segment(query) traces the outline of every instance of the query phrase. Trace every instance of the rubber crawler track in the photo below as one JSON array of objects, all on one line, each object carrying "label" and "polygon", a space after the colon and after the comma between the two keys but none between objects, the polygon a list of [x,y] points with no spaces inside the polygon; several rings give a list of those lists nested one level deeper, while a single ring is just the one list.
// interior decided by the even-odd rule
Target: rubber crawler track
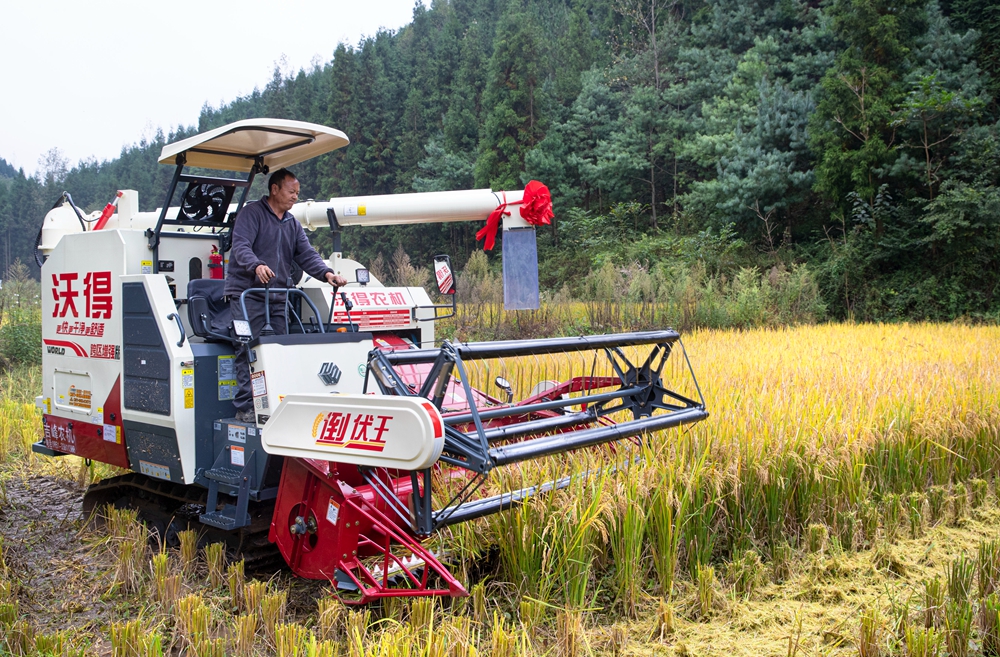
[{"label": "rubber crawler track", "polygon": [[90,486],[84,496],[82,509],[84,516],[100,522],[100,509],[106,505],[137,510],[140,517],[155,534],[154,540],[164,541],[169,548],[178,545],[177,532],[190,528],[199,531],[199,546],[215,542],[224,542],[231,556],[245,559],[247,569],[274,568],[284,563],[276,546],[267,540],[274,507],[273,500],[258,502],[250,501],[248,509],[251,519],[250,527],[228,532],[199,523],[198,516],[203,513],[208,491],[200,487],[184,485],[152,478],[139,473],[132,472],[100,481]]}]

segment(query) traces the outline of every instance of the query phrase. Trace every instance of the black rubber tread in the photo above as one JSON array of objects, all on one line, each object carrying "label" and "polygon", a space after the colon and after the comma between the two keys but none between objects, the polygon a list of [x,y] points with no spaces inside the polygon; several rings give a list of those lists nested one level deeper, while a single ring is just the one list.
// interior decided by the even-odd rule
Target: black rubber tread
[{"label": "black rubber tread", "polygon": [[173,547],[176,531],[189,528],[199,531],[199,546],[215,542],[224,542],[231,557],[244,559],[248,569],[258,570],[283,564],[278,547],[267,540],[274,509],[274,500],[258,502],[249,501],[248,512],[251,517],[251,526],[231,531],[225,531],[200,523],[197,517],[203,512],[208,490],[197,486],[189,486],[152,478],[140,473],[131,472],[92,484],[84,495],[82,508],[84,517],[100,522],[98,510],[105,505],[135,509],[155,534],[154,539]]}]

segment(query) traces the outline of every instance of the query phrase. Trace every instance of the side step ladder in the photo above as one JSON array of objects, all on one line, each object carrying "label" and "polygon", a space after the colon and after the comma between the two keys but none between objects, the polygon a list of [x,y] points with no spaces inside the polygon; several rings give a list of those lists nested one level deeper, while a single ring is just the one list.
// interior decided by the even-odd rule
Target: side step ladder
[{"label": "side step ladder", "polygon": [[[252,520],[247,512],[250,492],[254,485],[256,450],[250,451],[242,467],[231,465],[230,446],[227,445],[217,458],[211,469],[204,471],[201,475],[209,481],[208,497],[206,502],[205,513],[199,516],[199,520],[204,524],[227,531],[249,526]],[[225,504],[222,509],[217,510],[220,484],[238,487],[237,504]]]}]

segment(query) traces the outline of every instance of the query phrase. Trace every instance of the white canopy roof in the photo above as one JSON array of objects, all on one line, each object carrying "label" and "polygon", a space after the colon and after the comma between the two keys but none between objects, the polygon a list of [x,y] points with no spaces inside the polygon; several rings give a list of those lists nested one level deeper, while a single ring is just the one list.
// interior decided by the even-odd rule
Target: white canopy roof
[{"label": "white canopy roof", "polygon": [[249,172],[257,156],[263,156],[263,161],[272,171],[282,167],[288,167],[347,145],[350,141],[343,132],[322,125],[292,120],[259,118],[240,121],[164,146],[158,161],[163,164],[176,164],[176,155],[185,153],[187,166],[243,172]]}]

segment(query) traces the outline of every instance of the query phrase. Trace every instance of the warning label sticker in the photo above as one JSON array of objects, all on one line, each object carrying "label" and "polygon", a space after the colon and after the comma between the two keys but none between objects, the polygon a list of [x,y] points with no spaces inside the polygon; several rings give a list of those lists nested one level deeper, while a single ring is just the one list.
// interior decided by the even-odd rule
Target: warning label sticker
[{"label": "warning label sticker", "polygon": [[330,523],[336,525],[339,515],[339,505],[335,502],[332,496],[329,500],[328,508],[326,518]]},{"label": "warning label sticker", "polygon": [[241,425],[228,424],[228,439],[234,442],[245,443],[246,441],[247,431],[245,426]]},{"label": "warning label sticker", "polygon": [[238,387],[235,381],[220,381],[218,385],[218,399],[221,401],[231,400],[235,398]]},{"label": "warning label sticker", "polygon": [[193,388],[194,384],[194,372],[193,368],[185,368],[181,370],[181,382],[183,388]]},{"label": "warning label sticker", "polygon": [[243,467],[245,465],[244,452],[244,448],[239,446],[231,446],[231,465]]},{"label": "warning label sticker", "polygon": [[165,480],[170,481],[170,473],[169,468],[158,464],[140,460],[140,472],[145,475]]},{"label": "warning label sticker", "polygon": [[218,378],[218,400],[223,401],[234,399],[239,386],[235,378],[234,361],[235,355],[220,355],[217,360]]},{"label": "warning label sticker", "polygon": [[141,260],[140,273],[143,274],[153,274],[153,264],[151,260]]},{"label": "warning label sticker", "polygon": [[267,390],[266,386],[265,375],[263,371],[258,372],[251,373],[251,378],[252,394],[254,397],[258,397],[267,395]]},{"label": "warning label sticker", "polygon": [[194,393],[193,388],[184,388],[184,409],[192,409],[194,406]]},{"label": "warning label sticker", "polygon": [[218,357],[218,379],[220,383],[235,379],[234,370],[234,355],[222,355]]}]

